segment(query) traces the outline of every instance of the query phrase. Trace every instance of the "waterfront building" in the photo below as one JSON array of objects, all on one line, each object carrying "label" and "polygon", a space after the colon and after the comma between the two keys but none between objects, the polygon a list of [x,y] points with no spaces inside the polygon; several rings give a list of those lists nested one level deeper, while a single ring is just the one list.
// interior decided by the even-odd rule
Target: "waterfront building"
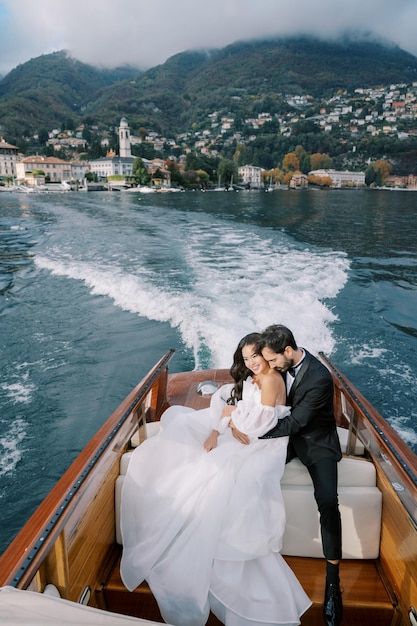
[{"label": "waterfront building", "polygon": [[333,187],[338,187],[365,186],[365,172],[342,171],[338,171],[330,169],[317,169],[309,172],[309,176],[325,177],[329,177],[331,179]]},{"label": "waterfront building", "polygon": [[[71,163],[55,157],[49,157],[36,155],[26,157],[16,162],[16,177],[19,181],[31,184],[38,184],[41,179],[51,183],[69,182],[72,178],[72,172]],[[35,176],[40,173],[43,172],[43,176]]]},{"label": "waterfront building", "polygon": [[289,182],[289,186],[291,189],[295,189],[300,188],[304,189],[308,187],[308,179],[306,175],[300,172],[295,172],[292,176]]},{"label": "waterfront building", "polygon": [[239,179],[241,180],[244,185],[247,185],[253,188],[261,187],[261,173],[266,170],[263,168],[251,165],[245,165],[238,168]]},{"label": "waterfront building", "polygon": [[90,171],[90,167],[88,161],[73,160],[71,163],[71,181],[77,181],[81,184],[83,184],[85,177],[86,173]]},{"label": "waterfront building", "polygon": [[117,175],[124,176],[131,176],[133,167],[134,157],[121,157],[112,153],[108,153],[105,157],[90,161],[90,171],[97,174],[98,179],[107,179],[108,176],[113,176]]},{"label": "waterfront building", "polygon": [[391,175],[386,178],[385,182],[385,186],[390,187],[396,188],[400,188],[417,189],[417,176],[410,174],[405,176],[395,175]]},{"label": "waterfront building", "polygon": [[18,147],[8,143],[0,136],[0,180],[7,178],[11,178],[13,179],[16,175],[16,166],[18,151]]}]

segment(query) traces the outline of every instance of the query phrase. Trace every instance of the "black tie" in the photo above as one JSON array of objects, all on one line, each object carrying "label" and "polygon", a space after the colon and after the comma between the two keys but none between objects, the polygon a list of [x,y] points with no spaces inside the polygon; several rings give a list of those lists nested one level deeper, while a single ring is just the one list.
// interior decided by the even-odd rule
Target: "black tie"
[{"label": "black tie", "polygon": [[289,373],[294,379],[296,375],[296,369],[294,367],[290,367],[288,370]]}]

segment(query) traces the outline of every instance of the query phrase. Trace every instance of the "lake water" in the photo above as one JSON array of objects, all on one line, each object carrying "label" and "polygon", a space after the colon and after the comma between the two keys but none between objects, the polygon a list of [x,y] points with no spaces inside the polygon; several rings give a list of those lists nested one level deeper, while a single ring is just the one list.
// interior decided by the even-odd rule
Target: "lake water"
[{"label": "lake water", "polygon": [[392,425],[413,450],[417,451],[416,414],[417,336],[417,194],[412,192],[368,191],[279,191],[271,192],[200,192],[148,194],[106,192],[30,194],[0,192],[0,336],[1,358],[0,405],[0,553],[93,434],[136,383],[169,348],[176,348],[170,371],[211,367],[228,367],[240,336],[278,322],[290,326],[299,344],[313,352],[324,351]]}]

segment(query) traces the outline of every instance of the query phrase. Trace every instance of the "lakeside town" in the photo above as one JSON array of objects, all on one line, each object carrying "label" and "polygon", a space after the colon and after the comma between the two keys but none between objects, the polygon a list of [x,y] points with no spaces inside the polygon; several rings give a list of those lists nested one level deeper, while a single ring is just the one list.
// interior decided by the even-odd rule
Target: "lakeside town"
[{"label": "lakeside town", "polygon": [[[89,133],[94,132],[105,155],[95,159],[86,159],[87,141],[84,124],[72,129],[64,128],[48,130],[44,151],[38,150],[36,154],[25,155],[14,145],[0,136],[0,190],[26,191],[96,189],[162,191],[186,189],[249,190],[255,189],[270,190],[277,188],[349,188],[382,187],[417,190],[417,169],[407,174],[397,174],[388,157],[373,159],[369,156],[359,168],[355,143],[367,138],[394,138],[400,142],[417,137],[417,82],[374,88],[355,89],[354,94],[338,93],[325,102],[319,102],[309,95],[287,95],[286,99],[292,110],[284,114],[261,112],[256,117],[243,120],[236,131],[237,121],[232,114],[224,116],[215,111],[193,131],[169,137],[141,128],[137,136],[132,133],[127,119],[123,116],[117,128],[112,129],[117,138],[117,149],[111,142],[108,132],[93,126]],[[331,154],[317,152],[310,155],[294,138],[295,147],[270,171],[255,163],[239,164],[239,152],[257,139],[264,129],[273,127],[278,136],[292,137],[295,128],[301,121],[316,126],[318,132],[338,137],[340,142],[346,144],[345,169],[335,169]],[[209,172],[198,167],[199,158],[217,159],[218,169]],[[148,146],[156,156],[152,159],[136,155],[136,147]],[[223,151],[234,147],[233,159],[224,158]],[[196,169],[189,168],[193,161],[198,164]]]}]

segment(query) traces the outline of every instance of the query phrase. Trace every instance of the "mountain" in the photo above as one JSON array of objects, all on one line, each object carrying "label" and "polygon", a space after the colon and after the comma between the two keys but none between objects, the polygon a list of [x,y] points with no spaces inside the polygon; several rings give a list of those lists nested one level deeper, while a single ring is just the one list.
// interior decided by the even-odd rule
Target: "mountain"
[{"label": "mountain", "polygon": [[118,93],[118,85],[106,89],[105,98],[93,105],[91,111],[96,116],[118,116],[123,108],[132,125],[144,125],[165,132],[169,129],[184,130],[206,119],[215,110],[226,114],[230,111],[244,116],[263,111],[274,113],[287,107],[283,96],[287,94],[299,95],[306,94],[326,98],[339,89],[352,90],[357,87],[369,87],[401,82],[410,82],[417,79],[417,58],[395,46],[369,41],[346,38],[337,43],[304,37],[298,38],[245,42],[239,42],[220,50],[181,53],[171,58],[165,63],[144,73],[129,92]]},{"label": "mountain", "polygon": [[222,49],[189,51],[175,55],[162,64],[142,73],[132,68],[105,70],[92,67],[69,57],[64,51],[39,57],[17,67],[0,81],[0,133],[19,137],[24,131],[35,132],[42,128],[60,127],[68,117],[78,122],[86,118],[104,128],[117,126],[122,115],[127,117],[131,128],[136,131],[140,126],[165,133],[182,132],[207,125],[207,116],[215,111],[223,115],[232,112],[236,120],[264,111],[273,113],[290,109],[284,96],[306,94],[325,99],[339,90],[353,90],[358,87],[382,86],[417,81],[417,58],[392,44],[346,36],[335,43],[310,37],[286,38],[237,42]]},{"label": "mountain", "polygon": [[16,67],[0,81],[0,131],[17,135],[36,132],[41,128],[51,129],[56,127],[60,128],[62,123],[70,117],[76,122],[82,118],[84,108],[96,99],[101,90],[115,83],[136,77],[140,71],[136,69],[125,67],[111,70],[95,68],[70,57],[65,50],[38,57]]}]

